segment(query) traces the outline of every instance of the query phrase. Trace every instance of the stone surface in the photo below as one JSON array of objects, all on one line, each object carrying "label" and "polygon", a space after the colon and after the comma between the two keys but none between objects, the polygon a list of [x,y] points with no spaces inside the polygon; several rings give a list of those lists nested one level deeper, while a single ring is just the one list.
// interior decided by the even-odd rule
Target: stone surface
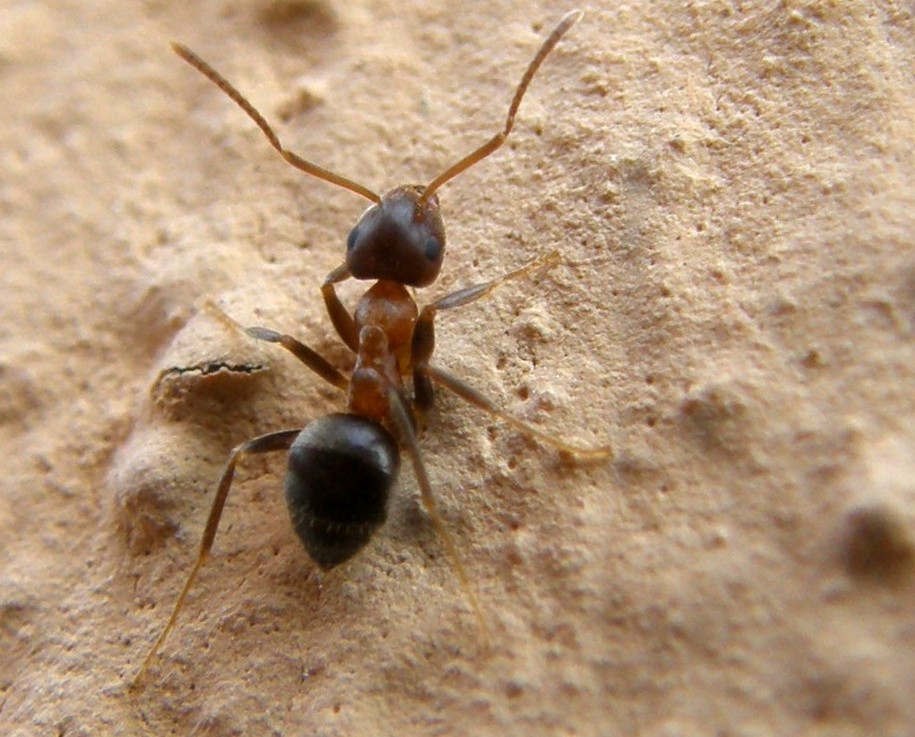
[{"label": "stone surface", "polygon": [[593,4],[534,79],[506,148],[441,190],[450,248],[441,278],[420,301],[507,271],[557,248],[560,266],[441,319],[437,360],[537,427],[583,444],[614,443],[613,462],[574,464],[449,396],[441,397],[422,442],[432,481],[492,631],[489,651],[406,472],[386,526],[361,556],[318,580],[282,508],[282,458],[254,458],[241,469],[209,562],[140,692],[125,689],[164,622],[193,560],[220,470],[230,448],[254,434],[297,426],[341,406],[340,397],[279,350],[249,342],[217,315],[295,333],[344,368],[350,359],[332,334],[317,291],[365,202],[286,166],[242,112],[169,50],[170,39],[193,47],[245,92],[300,154],[378,190],[431,178],[498,130],[515,84],[541,39],[567,8],[549,2],[421,3],[266,0],[136,3],[8,0],[0,14],[0,325],[0,444],[6,455],[0,498],[0,729],[6,735],[296,734],[649,735],[905,735],[915,721],[915,576],[911,567],[915,530],[915,24],[909,4],[854,2]]}]

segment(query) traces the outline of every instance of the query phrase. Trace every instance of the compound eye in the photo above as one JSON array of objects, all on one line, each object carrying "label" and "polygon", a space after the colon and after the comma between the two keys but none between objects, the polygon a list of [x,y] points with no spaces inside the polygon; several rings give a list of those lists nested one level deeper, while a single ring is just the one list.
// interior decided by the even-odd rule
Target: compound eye
[{"label": "compound eye", "polygon": [[434,263],[440,261],[442,254],[442,245],[440,240],[434,236],[429,236],[425,242],[424,247],[424,255],[428,261]]},{"label": "compound eye", "polygon": [[350,232],[347,238],[346,246],[347,252],[351,252],[355,246],[356,241],[358,237],[358,232],[359,228],[358,223]]}]

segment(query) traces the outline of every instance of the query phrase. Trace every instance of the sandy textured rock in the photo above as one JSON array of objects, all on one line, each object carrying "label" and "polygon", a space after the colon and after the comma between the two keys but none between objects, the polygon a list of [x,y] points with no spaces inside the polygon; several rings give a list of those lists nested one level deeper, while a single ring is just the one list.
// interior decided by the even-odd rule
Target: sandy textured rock
[{"label": "sandy textured rock", "polygon": [[363,555],[319,581],[290,528],[282,503],[282,458],[251,460],[239,474],[212,556],[140,693],[125,688],[166,618],[194,555],[221,466],[231,446],[257,433],[296,426],[341,406],[339,397],[280,351],[248,342],[205,306],[300,336],[343,367],[349,359],[332,334],[317,291],[365,202],[285,166],[241,112],[168,50],[179,39],[212,61],[274,122],[291,148],[374,189],[429,179],[498,129],[515,83],[544,34],[568,8],[554,3],[357,3],[305,0],[47,4],[9,0],[0,11],[0,312],[0,436],[6,459],[0,490],[0,731],[7,735],[298,734],[905,735],[915,721],[915,370],[915,23],[908,3],[849,2],[596,4],[548,60],[525,100],[508,146],[442,190],[450,248],[442,276],[421,300],[502,273],[558,247],[561,266],[441,320],[437,359],[537,427],[582,443],[614,442],[613,462],[575,465],[450,397],[442,396],[423,441],[432,480],[493,632],[490,653],[406,473],[387,524]]}]

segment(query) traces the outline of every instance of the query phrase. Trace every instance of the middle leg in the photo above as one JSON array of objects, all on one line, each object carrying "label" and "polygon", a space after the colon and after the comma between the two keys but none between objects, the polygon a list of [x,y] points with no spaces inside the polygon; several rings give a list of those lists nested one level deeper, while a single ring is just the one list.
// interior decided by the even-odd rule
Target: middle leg
[{"label": "middle leg", "polygon": [[464,306],[489,295],[506,282],[548,269],[558,264],[560,257],[559,252],[555,250],[543,256],[539,257],[518,269],[493,280],[455,291],[424,307],[418,317],[413,336],[412,351],[414,394],[415,409],[421,413],[428,411],[434,403],[434,392],[429,371],[429,363],[435,348],[434,325],[435,317],[439,311]]},{"label": "middle leg", "polygon": [[261,341],[279,344],[327,382],[344,391],[348,388],[348,380],[326,359],[313,349],[290,335],[280,333],[271,329],[262,327],[244,327],[212,302],[208,301],[204,305],[204,309],[230,330],[243,332],[250,337]]}]

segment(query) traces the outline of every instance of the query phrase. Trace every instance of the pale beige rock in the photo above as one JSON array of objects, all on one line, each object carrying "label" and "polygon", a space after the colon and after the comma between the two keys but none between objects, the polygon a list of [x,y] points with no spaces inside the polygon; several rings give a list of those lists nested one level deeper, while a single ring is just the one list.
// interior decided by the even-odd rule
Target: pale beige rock
[{"label": "pale beige rock", "polygon": [[0,487],[0,732],[6,735],[301,734],[332,735],[905,735],[915,721],[915,575],[912,560],[915,531],[915,23],[909,3],[597,3],[557,49],[531,87],[507,148],[442,190],[451,247],[442,278],[421,300],[514,268],[556,247],[564,262],[538,282],[507,286],[491,299],[441,319],[437,359],[537,426],[588,444],[611,438],[619,452],[612,463],[575,466],[449,397],[442,397],[423,444],[443,513],[473,577],[494,636],[488,655],[455,577],[404,473],[388,524],[362,555],[318,584],[282,508],[282,458],[252,460],[240,474],[209,564],[140,694],[124,690],[165,619],[193,558],[220,468],[230,447],[255,433],[299,425],[341,405],[338,396],[280,352],[248,343],[202,309],[209,300],[238,320],[293,332],[345,366],[316,291],[365,203],[285,166],[241,112],[168,50],[173,38],[201,52],[252,98],[296,151],[377,189],[428,179],[497,130],[518,77],[548,28],[569,8],[553,3],[357,3],[290,0],[188,3],[6,2],[0,13],[0,279],[0,433],[6,461]]}]

